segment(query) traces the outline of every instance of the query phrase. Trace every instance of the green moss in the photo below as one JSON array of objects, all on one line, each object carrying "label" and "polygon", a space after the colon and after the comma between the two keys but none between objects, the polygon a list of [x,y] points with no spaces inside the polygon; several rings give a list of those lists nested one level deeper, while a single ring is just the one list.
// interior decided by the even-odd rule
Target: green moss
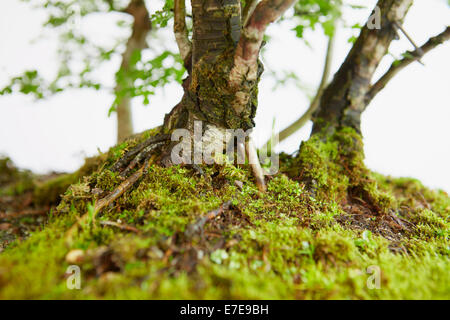
[{"label": "green moss", "polygon": [[290,176],[306,182],[307,187],[317,199],[342,203],[357,199],[365,200],[377,212],[384,213],[391,208],[394,198],[378,188],[377,182],[365,165],[362,139],[360,135],[351,128],[344,127],[336,131],[330,136],[315,134],[307,141],[302,143],[298,156],[291,161],[291,165],[283,170]]},{"label": "green moss", "polygon": [[12,196],[21,194],[25,192],[33,189],[34,185],[33,179],[33,175],[31,172],[24,170],[20,170],[13,165],[11,159],[7,158],[0,158],[0,196]]},{"label": "green moss", "polygon": [[[268,179],[266,193],[259,193],[248,167],[235,167],[231,164],[203,166],[203,175],[188,167],[176,166],[168,168],[152,165],[140,181],[110,206],[101,212],[94,223],[84,225],[70,248],[64,244],[64,232],[108,190],[114,189],[122,181],[109,169],[116,159],[142,140],[139,136],[105,154],[97,170],[68,188],[57,211],[52,214],[47,224],[23,241],[17,241],[0,254],[0,298],[48,298],[71,299],[77,298],[192,299],[450,299],[449,280],[448,214],[450,199],[444,192],[428,190],[415,180],[387,178],[370,172],[362,166],[362,155],[355,153],[355,135],[348,131],[326,142],[315,138],[304,144],[305,149],[298,159],[283,159],[283,171],[289,173],[303,171],[301,178],[279,174]],[[411,232],[392,239],[381,232],[367,230],[366,225],[355,228],[352,220],[341,220],[348,216],[343,203],[350,193],[355,197],[361,196],[365,199],[379,195],[389,199],[389,208],[410,224]],[[67,290],[65,275],[68,265],[64,256],[73,249],[83,249],[83,259],[78,263],[82,273],[82,290]],[[202,232],[191,234],[185,231],[200,218],[230,200],[233,205],[216,219],[205,224]],[[101,223],[108,221],[133,226],[137,230],[129,231]],[[374,222],[387,216],[379,214],[368,217]],[[347,168],[352,169],[345,179],[344,157]],[[236,181],[243,182],[242,190],[236,185]]]}]

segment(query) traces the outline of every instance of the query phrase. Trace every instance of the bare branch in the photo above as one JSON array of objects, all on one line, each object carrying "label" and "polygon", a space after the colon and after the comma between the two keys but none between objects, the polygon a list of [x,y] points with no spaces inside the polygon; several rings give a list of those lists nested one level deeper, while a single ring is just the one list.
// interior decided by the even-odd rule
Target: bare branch
[{"label": "bare branch", "polygon": [[234,59],[234,65],[230,73],[230,85],[234,87],[238,86],[245,76],[249,80],[253,80],[257,78],[257,61],[263,38],[266,29],[269,24],[277,20],[296,0],[264,0],[257,5],[257,6],[244,28],[237,46]]},{"label": "bare branch", "polygon": [[443,32],[436,36],[431,38],[421,47],[412,52],[408,52],[405,54],[403,59],[395,61],[388,70],[376,83],[372,85],[369,91],[366,96],[366,104],[370,103],[371,101],[389,82],[392,79],[402,70],[409,65],[415,61],[419,59],[424,55],[445,42],[446,41],[450,40],[450,27],[447,27]]},{"label": "bare branch", "polygon": [[25,216],[32,216],[45,215],[49,212],[50,208],[48,206],[41,209],[37,209],[27,210],[16,212],[11,213],[5,212],[0,212],[0,220],[5,219],[13,219]]},{"label": "bare branch", "polygon": [[174,0],[174,33],[181,57],[186,64],[186,59],[191,55],[192,45],[189,39],[188,32],[186,25],[186,13],[185,0]]}]

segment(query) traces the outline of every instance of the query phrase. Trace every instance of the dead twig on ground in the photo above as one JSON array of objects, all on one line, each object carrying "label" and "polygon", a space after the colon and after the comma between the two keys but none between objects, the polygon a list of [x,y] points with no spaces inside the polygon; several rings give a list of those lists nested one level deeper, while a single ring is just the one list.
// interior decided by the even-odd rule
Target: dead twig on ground
[{"label": "dead twig on ground", "polygon": [[129,231],[136,233],[140,233],[142,232],[138,229],[132,226],[115,222],[111,221],[100,221],[100,223],[101,225],[110,226],[116,227],[122,230]]},{"label": "dead twig on ground", "polygon": [[0,219],[13,219],[18,218],[24,216],[32,216],[43,215],[47,214],[50,209],[50,207],[46,207],[41,209],[27,210],[16,212],[10,213],[4,212],[0,212]]},{"label": "dead twig on ground", "polygon": [[198,219],[197,220],[194,224],[188,225],[186,229],[185,234],[188,238],[195,234],[200,232],[203,228],[206,223],[214,219],[219,216],[231,207],[232,202],[231,200],[224,203],[218,208],[214,210],[209,212],[204,216]]}]

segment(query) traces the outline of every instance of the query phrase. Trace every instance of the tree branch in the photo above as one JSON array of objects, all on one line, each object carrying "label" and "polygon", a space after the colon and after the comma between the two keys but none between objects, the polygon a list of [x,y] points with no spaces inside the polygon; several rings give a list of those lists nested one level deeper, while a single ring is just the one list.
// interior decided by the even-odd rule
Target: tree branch
[{"label": "tree branch", "polygon": [[249,80],[255,80],[257,77],[257,61],[263,38],[266,29],[269,24],[277,20],[296,0],[262,0],[256,7],[244,28],[237,46],[234,59],[234,65],[230,73],[230,85],[233,87],[237,87],[245,77]]},{"label": "tree branch", "polygon": [[445,42],[446,41],[450,40],[450,27],[447,27],[443,32],[436,36],[431,38],[421,47],[412,52],[408,52],[405,54],[403,59],[393,62],[389,69],[376,83],[372,85],[369,91],[366,96],[366,104],[370,103],[372,100],[399,72],[409,65],[415,61],[419,59],[424,55]]},{"label": "tree branch", "polygon": [[131,35],[128,39],[125,50],[122,55],[122,61],[119,72],[123,72],[125,75],[122,80],[118,81],[114,90],[116,97],[123,95],[119,100],[116,108],[117,116],[117,141],[120,142],[124,141],[127,137],[133,134],[133,129],[131,109],[131,97],[127,94],[121,94],[133,85],[129,73],[134,66],[130,65],[132,56],[135,52],[144,50],[148,47],[147,42],[147,37],[152,28],[149,13],[143,0],[131,0],[126,8],[123,12],[132,16],[134,20],[133,22]]},{"label": "tree branch", "polygon": [[185,0],[174,0],[174,33],[181,57],[186,65],[186,61],[191,54],[192,46],[191,42],[190,42],[188,34],[188,30],[186,26],[186,13]]},{"label": "tree branch", "polygon": [[[361,115],[366,108],[365,97],[369,90],[372,78],[381,61],[388,51],[389,46],[396,37],[396,25],[401,25],[414,0],[379,0],[367,24],[363,27],[359,36],[343,63],[335,75],[332,81],[326,88],[323,93],[318,110],[314,115],[314,123],[312,134],[320,133],[326,135],[330,134],[340,127],[350,127],[360,133]],[[379,28],[372,25],[372,19],[379,20]]]}]

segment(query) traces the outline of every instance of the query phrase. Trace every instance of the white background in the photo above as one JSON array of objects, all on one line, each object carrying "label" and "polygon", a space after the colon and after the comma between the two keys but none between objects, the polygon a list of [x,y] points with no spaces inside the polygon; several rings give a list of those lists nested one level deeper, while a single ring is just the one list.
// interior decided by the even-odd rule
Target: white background
[{"label": "white background", "polygon": [[[363,116],[363,130],[367,165],[378,172],[395,176],[410,176],[420,179],[425,185],[450,191],[450,44],[448,43],[426,55],[423,60],[425,67],[417,63],[410,66],[394,79],[372,103]],[[82,163],[84,157],[96,154],[98,149],[105,151],[116,142],[115,116],[107,117],[107,112],[114,97],[108,92],[85,90],[71,90],[43,101],[35,101],[30,97],[19,95],[0,97],[0,152],[9,156],[21,167],[39,172],[76,170]],[[0,0],[0,86],[4,85],[8,78],[28,69],[37,68],[50,77],[56,70],[55,54],[57,41],[53,33],[45,31],[46,39],[30,43],[43,34],[44,13],[34,9],[18,0]],[[305,33],[311,47],[296,39],[294,33],[289,31],[294,25],[287,21],[270,27],[267,33],[273,37],[263,58],[267,69],[293,71],[313,89],[318,84],[322,71],[326,42],[320,30]],[[270,136],[274,117],[277,130],[282,129],[300,116],[308,106],[308,96],[292,84],[272,90],[274,81],[267,76],[262,79],[254,138],[261,144]],[[450,20],[450,10],[445,0],[416,0],[408,16],[404,26],[418,44],[423,44],[429,37],[441,32]],[[161,124],[164,116],[181,98],[182,92],[179,84],[173,84],[158,92],[145,108],[137,99],[133,104],[133,118],[136,132],[141,131]],[[82,25],[92,39],[108,42],[120,35],[111,17],[96,16]],[[350,48],[347,40],[356,30],[341,30],[338,35],[333,69],[337,70]],[[365,4],[370,10],[346,10],[344,17],[348,25],[365,22],[376,1],[352,1],[353,4]],[[277,151],[294,152],[302,139],[308,139],[311,123],[283,143]],[[411,45],[403,38],[392,45],[391,52],[398,58],[402,52],[411,49]],[[120,61],[116,59],[100,75],[107,81],[112,81]],[[376,75],[382,74],[392,61],[392,57],[386,57]],[[174,43],[174,36],[169,32],[160,36],[165,43]],[[149,1],[149,9],[156,11],[155,1]]]}]

